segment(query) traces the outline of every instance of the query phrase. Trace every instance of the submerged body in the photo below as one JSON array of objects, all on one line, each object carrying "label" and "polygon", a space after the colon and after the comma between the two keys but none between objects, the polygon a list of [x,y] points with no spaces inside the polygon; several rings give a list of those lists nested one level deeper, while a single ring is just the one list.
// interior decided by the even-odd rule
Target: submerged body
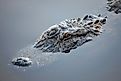
[{"label": "submerged body", "polygon": [[117,14],[120,13],[121,13],[121,0],[107,0],[107,7],[106,7],[109,12],[113,12]]},{"label": "submerged body", "polygon": [[51,26],[49,29],[42,33],[42,34],[39,39],[38,39],[36,43],[35,41],[34,48],[36,48],[42,50],[44,52],[50,52],[57,53],[55,52],[69,53],[72,49],[76,49],[77,47],[82,45],[87,42],[90,41],[96,36],[100,35],[102,32],[102,27],[106,22],[106,17],[101,17],[101,15],[95,16],[97,15],[87,15],[82,18],[68,19],[70,20],[66,19],[66,20],[61,22],[58,24]]}]

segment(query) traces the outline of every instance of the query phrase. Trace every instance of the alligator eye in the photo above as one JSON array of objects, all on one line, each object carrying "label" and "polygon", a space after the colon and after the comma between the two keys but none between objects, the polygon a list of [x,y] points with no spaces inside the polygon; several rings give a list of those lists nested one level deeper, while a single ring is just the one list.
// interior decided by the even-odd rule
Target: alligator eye
[{"label": "alligator eye", "polygon": [[95,24],[99,23],[99,20],[97,20],[93,23]]}]

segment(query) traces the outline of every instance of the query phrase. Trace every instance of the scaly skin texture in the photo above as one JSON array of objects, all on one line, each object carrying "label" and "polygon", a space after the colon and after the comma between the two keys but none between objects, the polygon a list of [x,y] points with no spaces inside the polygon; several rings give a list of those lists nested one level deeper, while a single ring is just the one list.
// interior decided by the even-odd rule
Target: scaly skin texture
[{"label": "scaly skin texture", "polygon": [[39,39],[38,39],[36,43],[35,41],[34,48],[36,48],[42,50],[44,52],[51,52],[55,53],[57,52],[68,53],[73,49],[75,49],[80,46],[89,41],[93,41],[91,40],[96,36],[100,35],[102,32],[102,24],[103,26],[106,22],[106,17],[101,17],[101,15],[96,16],[94,15],[87,15],[85,16],[83,17],[85,18],[79,18],[71,19],[63,21],[58,24],[51,26],[49,29],[42,33],[42,34]]},{"label": "scaly skin texture", "polygon": [[107,7],[106,7],[109,12],[113,12],[117,14],[121,13],[121,0],[107,0]]}]

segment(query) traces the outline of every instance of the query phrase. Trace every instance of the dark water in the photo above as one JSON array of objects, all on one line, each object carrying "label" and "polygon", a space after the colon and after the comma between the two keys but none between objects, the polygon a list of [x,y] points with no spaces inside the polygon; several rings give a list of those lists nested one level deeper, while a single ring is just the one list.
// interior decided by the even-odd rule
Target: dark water
[{"label": "dark water", "polygon": [[[108,13],[104,8],[106,0],[0,0],[0,56],[0,81],[121,81],[121,27],[121,15],[116,15],[112,13]],[[108,21],[106,25],[104,26],[106,31],[104,31],[102,35],[94,39],[94,41],[88,43],[74,50],[68,55],[66,55],[58,56],[58,60],[57,60],[42,67],[34,66],[29,68],[24,71],[22,70],[24,69],[19,69],[11,65],[9,65],[12,58],[16,56],[16,54],[19,50],[24,48],[34,43],[36,39],[40,36],[40,34],[50,26],[63,20],[67,18],[68,19],[70,18],[81,17],[86,14],[98,14],[98,12],[109,15],[108,16]]]}]

